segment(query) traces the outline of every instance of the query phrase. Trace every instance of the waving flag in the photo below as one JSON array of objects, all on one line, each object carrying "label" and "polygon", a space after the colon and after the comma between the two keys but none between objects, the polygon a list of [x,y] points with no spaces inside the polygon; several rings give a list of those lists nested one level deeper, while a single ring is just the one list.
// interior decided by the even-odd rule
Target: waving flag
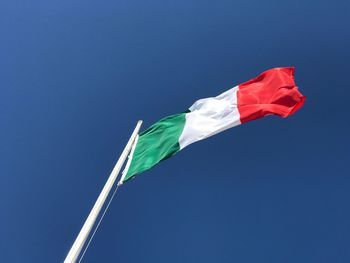
[{"label": "waving flag", "polygon": [[195,102],[186,112],[166,117],[157,122],[140,134],[133,149],[131,158],[126,167],[126,174],[122,182],[128,181],[136,175],[149,169],[161,161],[170,157],[192,143],[207,138],[220,132],[243,123],[270,115],[277,115],[285,118],[291,115],[303,105],[305,98],[299,91],[294,81],[294,68],[290,67],[286,68],[273,68],[246,82],[232,88],[216,97],[201,99]]}]

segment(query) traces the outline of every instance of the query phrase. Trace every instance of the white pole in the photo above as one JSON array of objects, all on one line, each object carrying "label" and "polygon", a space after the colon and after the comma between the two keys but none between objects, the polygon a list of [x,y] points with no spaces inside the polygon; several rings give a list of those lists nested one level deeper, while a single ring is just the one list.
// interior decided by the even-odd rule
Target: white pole
[{"label": "white pole", "polygon": [[133,145],[129,155],[128,160],[122,173],[122,175],[118,183],[118,187],[119,186],[123,184],[123,181],[129,169],[134,152],[139,138],[139,135],[137,135],[135,139],[135,141]]},{"label": "white pole", "polygon": [[98,216],[98,215],[102,208],[105,201],[108,196],[110,191],[116,180],[118,174],[130,151],[133,145],[134,141],[137,136],[142,123],[141,119],[137,124],[129,140],[120,157],[110,175],[99,196],[92,209],[83,226],[71,248],[64,262],[65,263],[74,263],[77,259],[92,228]]}]

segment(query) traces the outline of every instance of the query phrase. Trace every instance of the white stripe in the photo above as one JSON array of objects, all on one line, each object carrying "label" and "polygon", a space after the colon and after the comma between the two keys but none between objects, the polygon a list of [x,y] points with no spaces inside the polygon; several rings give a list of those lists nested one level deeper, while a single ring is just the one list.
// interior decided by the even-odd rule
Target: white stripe
[{"label": "white stripe", "polygon": [[203,99],[196,101],[190,108],[191,112],[186,114],[186,122],[182,133],[179,139],[180,149],[182,149],[192,143],[209,137],[227,129],[241,124],[240,117],[237,105],[237,96],[238,86],[237,86],[223,93],[216,97]]}]

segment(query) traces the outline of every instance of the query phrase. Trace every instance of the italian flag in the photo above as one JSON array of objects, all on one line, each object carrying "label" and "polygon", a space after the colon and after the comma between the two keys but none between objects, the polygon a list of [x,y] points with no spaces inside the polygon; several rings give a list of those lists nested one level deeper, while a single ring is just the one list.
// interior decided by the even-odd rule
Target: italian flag
[{"label": "italian flag", "polygon": [[305,98],[299,91],[294,81],[294,67],[282,67],[268,70],[256,77],[248,81],[234,87],[215,97],[201,99],[197,101],[185,112],[166,117],[157,122],[141,133],[136,139],[127,164],[126,165],[124,178],[121,183],[128,181],[137,175],[149,169],[164,160],[172,156],[192,143],[196,142],[238,125],[269,115],[277,115],[284,118],[290,116],[303,105]]}]

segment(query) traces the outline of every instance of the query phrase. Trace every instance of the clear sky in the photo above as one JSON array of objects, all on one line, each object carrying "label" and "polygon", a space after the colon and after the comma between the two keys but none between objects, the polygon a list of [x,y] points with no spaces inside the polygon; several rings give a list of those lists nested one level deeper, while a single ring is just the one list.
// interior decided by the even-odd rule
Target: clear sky
[{"label": "clear sky", "polygon": [[309,263],[350,262],[350,175],[349,67],[350,56],[350,1],[266,1],[250,0],[228,1],[143,1],[5,0],[0,2],[0,205],[1,209],[0,262],[62,262],[128,139],[138,119],[144,119],[143,129],[165,116],[184,111],[197,99],[216,95],[257,75],[268,68],[282,66],[296,66],[296,83],[307,98],[305,106],[289,119],[269,117],[234,128],[188,147],[177,155],[120,188],[83,262],[168,262],[208,262],[273,263],[288,262]]}]

